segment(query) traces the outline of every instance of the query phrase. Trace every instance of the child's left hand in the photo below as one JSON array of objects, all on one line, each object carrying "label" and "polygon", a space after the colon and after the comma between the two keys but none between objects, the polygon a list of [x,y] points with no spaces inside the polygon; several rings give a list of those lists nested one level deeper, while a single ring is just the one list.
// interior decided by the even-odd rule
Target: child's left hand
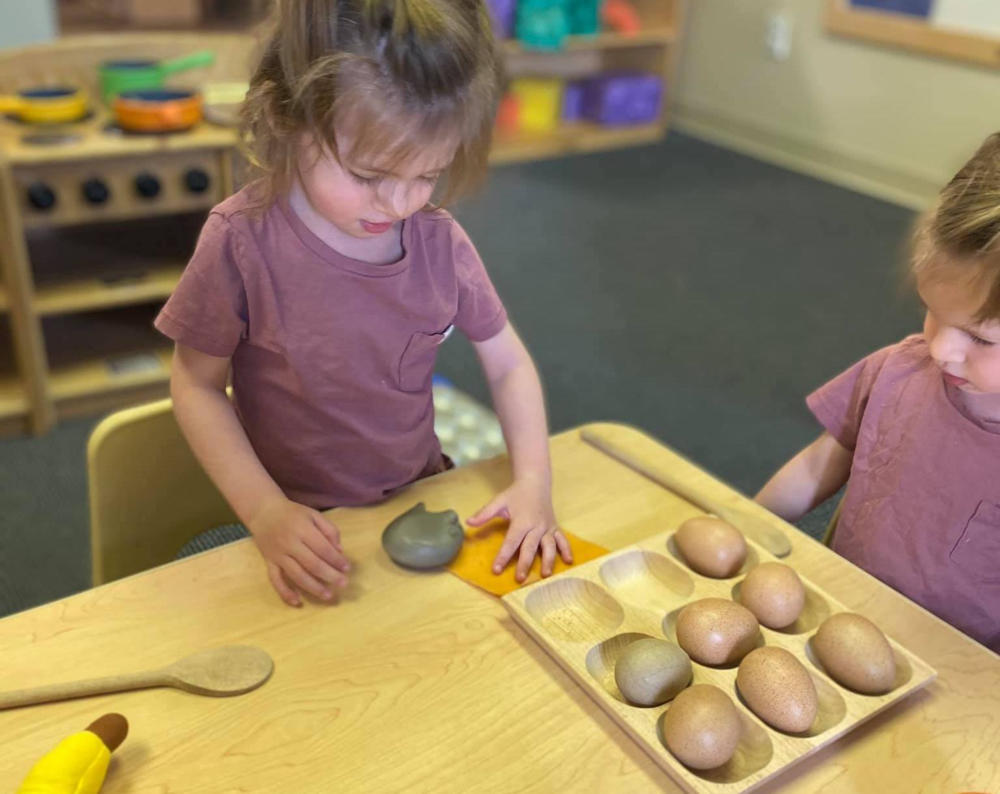
[{"label": "child's left hand", "polygon": [[552,574],[557,549],[564,562],[572,564],[572,552],[568,541],[557,525],[552,505],[550,487],[546,481],[522,476],[466,521],[470,526],[478,527],[495,518],[503,518],[510,521],[506,537],[493,563],[493,574],[500,574],[520,548],[515,576],[518,582],[523,582],[526,578],[537,553],[541,550],[541,571],[543,578]]}]

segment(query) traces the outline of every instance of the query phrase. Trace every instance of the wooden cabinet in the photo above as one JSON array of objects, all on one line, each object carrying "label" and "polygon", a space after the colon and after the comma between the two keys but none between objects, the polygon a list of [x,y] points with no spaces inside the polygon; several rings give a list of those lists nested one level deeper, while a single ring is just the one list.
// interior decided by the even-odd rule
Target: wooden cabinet
[{"label": "wooden cabinet", "polygon": [[171,344],[151,327],[155,313],[172,291],[190,255],[208,210],[232,192],[232,146],[203,141],[194,133],[174,141],[172,149],[107,157],[88,157],[75,150],[67,150],[68,159],[2,165],[3,269],[0,293],[0,430],[43,432],[60,419],[163,396],[168,381]]}]

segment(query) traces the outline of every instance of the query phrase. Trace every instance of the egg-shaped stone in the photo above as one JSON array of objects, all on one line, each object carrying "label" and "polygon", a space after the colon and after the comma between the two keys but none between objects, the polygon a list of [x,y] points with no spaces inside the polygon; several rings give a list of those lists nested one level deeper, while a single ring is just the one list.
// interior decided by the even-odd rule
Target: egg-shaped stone
[{"label": "egg-shaped stone", "polygon": [[818,697],[815,685],[808,671],[795,656],[783,648],[766,646],[750,652],[739,665],[736,681],[737,689],[749,708],[766,723],[779,730],[791,733],[801,733],[808,730],[813,723],[818,712]]},{"label": "egg-shaped stone", "polygon": [[689,684],[692,678],[692,668],[690,660],[681,648],[669,641],[649,637],[634,641],[625,648],[617,659],[614,670],[615,681],[622,695],[632,704],[642,706],[656,706],[668,701]]},{"label": "egg-shaped stone", "polygon": [[729,665],[737,662],[758,644],[760,633],[758,621],[747,608],[728,599],[711,597],[691,602],[678,613],[675,630],[678,644],[693,660],[706,665]]},{"label": "egg-shaped stone", "polygon": [[805,589],[797,573],[786,564],[774,562],[765,562],[754,567],[740,584],[739,601],[753,613],[761,624],[773,629],[783,629],[795,623],[804,608],[806,595]]},{"label": "egg-shaped stone", "polygon": [[837,613],[826,619],[819,627],[811,641],[813,652],[825,671],[838,683],[858,693],[874,695],[887,693],[894,687],[896,672],[895,658],[888,640],[878,627],[865,617],[852,613]]},{"label": "egg-shaped stone", "polygon": [[703,575],[714,578],[728,578],[736,575],[746,561],[748,549],[744,536],[729,523],[719,518],[708,516],[701,516],[686,520],[676,531],[674,539],[677,549],[684,561],[694,570]]},{"label": "egg-shaped stone", "polygon": [[661,729],[664,743],[669,751],[682,763],[693,769],[702,770],[713,769],[724,764],[734,756],[742,735],[741,719],[736,707],[728,695],[714,685],[696,684],[686,689],[676,696],[662,718]]}]

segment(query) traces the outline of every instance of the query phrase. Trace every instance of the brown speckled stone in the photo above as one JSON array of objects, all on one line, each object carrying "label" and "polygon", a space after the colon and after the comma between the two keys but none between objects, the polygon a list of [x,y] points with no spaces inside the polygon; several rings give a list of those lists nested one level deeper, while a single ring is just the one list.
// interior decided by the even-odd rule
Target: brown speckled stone
[{"label": "brown speckled stone", "polygon": [[737,672],[736,685],[741,696],[752,711],[766,723],[779,730],[791,733],[803,733],[812,726],[818,712],[818,696],[810,674],[794,655],[782,648],[765,646],[750,652],[742,661]]},{"label": "brown speckled stone", "polygon": [[691,602],[681,610],[677,617],[676,632],[678,645],[695,661],[707,665],[728,665],[736,663],[760,641],[760,631],[757,619],[747,608],[728,599],[710,597]]},{"label": "brown speckled stone", "polygon": [[741,719],[735,705],[723,691],[712,685],[696,684],[679,693],[665,712],[661,726],[664,744],[677,759],[692,769],[704,770],[718,767],[729,761],[735,753],[742,735]]},{"label": "brown speckled stone", "polygon": [[864,694],[883,694],[895,687],[896,667],[892,649],[882,631],[865,617],[851,613],[838,613],[830,617],[821,625],[812,640],[814,653],[826,672],[839,683],[852,690]]}]

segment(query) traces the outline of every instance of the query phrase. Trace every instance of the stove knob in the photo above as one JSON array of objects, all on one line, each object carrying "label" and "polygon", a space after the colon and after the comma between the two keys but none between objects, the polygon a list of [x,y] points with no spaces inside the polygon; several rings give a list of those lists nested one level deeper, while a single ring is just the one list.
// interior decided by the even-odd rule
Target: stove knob
[{"label": "stove knob", "polygon": [[137,193],[144,198],[151,199],[155,197],[160,193],[161,187],[159,179],[154,175],[148,172],[143,172],[136,176],[134,182]]},{"label": "stove knob", "polygon": [[203,193],[209,188],[211,181],[209,174],[201,168],[191,168],[184,173],[184,183],[188,190],[193,193]]},{"label": "stove knob", "polygon": [[56,204],[56,194],[49,186],[42,182],[34,182],[28,186],[27,191],[28,200],[32,207],[42,211],[50,209]]},{"label": "stove knob", "polygon": [[82,192],[86,201],[91,204],[102,204],[108,200],[110,196],[110,191],[106,184],[100,179],[94,178],[84,182],[82,186]]}]

